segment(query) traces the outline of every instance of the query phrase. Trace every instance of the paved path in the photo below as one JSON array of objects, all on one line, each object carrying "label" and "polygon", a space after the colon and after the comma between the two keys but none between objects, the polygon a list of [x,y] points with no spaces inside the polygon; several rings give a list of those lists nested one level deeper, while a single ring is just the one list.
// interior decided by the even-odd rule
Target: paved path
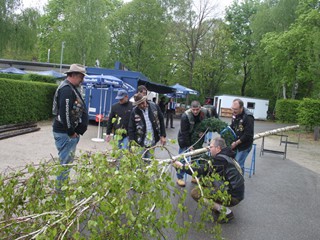
[{"label": "paved path", "polygon": [[[235,217],[230,223],[222,225],[224,239],[237,240],[320,240],[320,170],[319,145],[311,146],[307,143],[301,143],[299,149],[294,146],[288,146],[288,159],[284,160],[279,155],[267,154],[261,157],[259,156],[261,140],[257,140],[256,174],[251,178],[245,175],[246,187],[245,199],[237,206],[233,208]],[[36,162],[58,156],[54,144],[50,123],[39,123],[41,130],[36,132],[7,139],[0,140],[0,171],[4,171],[9,166],[13,168],[32,162]],[[78,146],[78,151],[105,151],[109,146],[105,143],[97,143],[90,139],[98,137],[98,126],[90,125],[86,134],[82,137]],[[274,129],[285,126],[285,124],[278,124],[256,121],[255,128],[256,133]],[[175,129],[167,129],[168,139],[176,139],[179,128],[179,120],[175,119]],[[191,230],[188,239],[210,239],[209,235]],[[197,216],[197,205],[189,196],[186,201],[186,205]],[[272,147],[281,148],[278,143],[278,138],[270,138]],[[178,153],[178,146],[177,144],[168,146],[174,155]],[[168,239],[175,240],[175,234],[168,230],[167,235]],[[189,177],[186,189],[190,191],[193,186]],[[162,152],[156,154],[163,159],[168,157]],[[171,174],[175,180],[175,172],[172,168]],[[224,119],[229,123],[229,119]]]}]

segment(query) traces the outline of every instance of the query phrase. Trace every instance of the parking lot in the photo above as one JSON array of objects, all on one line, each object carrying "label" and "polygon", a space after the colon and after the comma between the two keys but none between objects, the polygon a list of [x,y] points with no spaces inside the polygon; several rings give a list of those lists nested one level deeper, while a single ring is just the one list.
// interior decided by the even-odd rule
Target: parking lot
[{"label": "parking lot", "polygon": [[[288,239],[293,240],[300,240],[319,239],[320,235],[319,221],[320,217],[320,200],[320,157],[319,142],[301,141],[299,146],[288,146],[287,159],[283,160],[282,156],[271,154],[260,156],[261,138],[255,141],[257,145],[256,164],[256,173],[250,179],[246,173],[245,178],[246,189],[245,198],[238,206],[233,208],[235,218],[229,223],[222,226],[223,231],[222,235],[225,239],[236,240],[248,240],[252,239],[267,240],[273,239],[278,240]],[[8,167],[15,168],[31,162],[37,162],[57,156],[51,129],[51,122],[40,122],[40,131],[5,139],[0,141],[0,171],[5,171]],[[110,146],[105,142],[93,142],[93,138],[101,137],[103,129],[98,130],[97,124],[90,124],[88,131],[81,138],[78,148],[77,153],[85,151],[106,151]],[[278,124],[267,122],[255,121],[255,133],[263,132],[285,126],[287,124]],[[284,146],[279,144],[279,137],[273,136],[265,139],[269,148],[280,149]],[[179,128],[179,120],[175,118],[174,123],[175,129],[167,129],[167,139],[175,139]],[[208,235],[191,230],[188,239],[210,239]],[[186,200],[186,204],[191,210],[197,206],[190,197]],[[167,146],[174,155],[178,153],[177,143]],[[164,153],[158,151],[157,158],[168,158]],[[190,191],[192,187],[189,176],[186,189]],[[168,232],[167,239],[175,239],[174,233]],[[175,182],[175,170],[171,169],[171,176]],[[251,154],[246,162],[250,165]]]}]

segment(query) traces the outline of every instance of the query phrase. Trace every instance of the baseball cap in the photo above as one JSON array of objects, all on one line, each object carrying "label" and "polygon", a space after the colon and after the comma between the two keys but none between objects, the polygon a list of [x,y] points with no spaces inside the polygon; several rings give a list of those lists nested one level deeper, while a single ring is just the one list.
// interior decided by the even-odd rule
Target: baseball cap
[{"label": "baseball cap", "polygon": [[120,90],[119,90],[115,99],[119,100],[122,99],[128,95],[127,91],[122,89]]}]

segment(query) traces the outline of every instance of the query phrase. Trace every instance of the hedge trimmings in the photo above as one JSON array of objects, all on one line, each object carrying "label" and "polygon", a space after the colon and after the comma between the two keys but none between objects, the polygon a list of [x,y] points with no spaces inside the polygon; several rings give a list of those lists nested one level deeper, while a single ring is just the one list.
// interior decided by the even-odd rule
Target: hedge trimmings
[{"label": "hedge trimmings", "polygon": [[194,145],[194,149],[198,149],[203,147],[202,146],[204,141],[204,136],[200,141],[199,138],[200,134],[206,132],[216,132],[218,133],[225,139],[227,146],[230,146],[233,141],[234,141],[234,137],[230,131],[225,131],[224,133],[220,133],[227,128],[228,124],[221,120],[216,118],[209,118],[200,122],[195,128],[193,134],[192,132],[191,141],[193,143],[197,143]]}]

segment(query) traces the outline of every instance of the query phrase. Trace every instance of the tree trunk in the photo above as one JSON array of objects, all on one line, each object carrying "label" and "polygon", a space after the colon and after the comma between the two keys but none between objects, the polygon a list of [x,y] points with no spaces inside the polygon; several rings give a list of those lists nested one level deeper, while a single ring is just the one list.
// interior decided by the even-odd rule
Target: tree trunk
[{"label": "tree trunk", "polygon": [[286,99],[286,86],[284,82],[282,86],[283,88],[283,99]]}]

